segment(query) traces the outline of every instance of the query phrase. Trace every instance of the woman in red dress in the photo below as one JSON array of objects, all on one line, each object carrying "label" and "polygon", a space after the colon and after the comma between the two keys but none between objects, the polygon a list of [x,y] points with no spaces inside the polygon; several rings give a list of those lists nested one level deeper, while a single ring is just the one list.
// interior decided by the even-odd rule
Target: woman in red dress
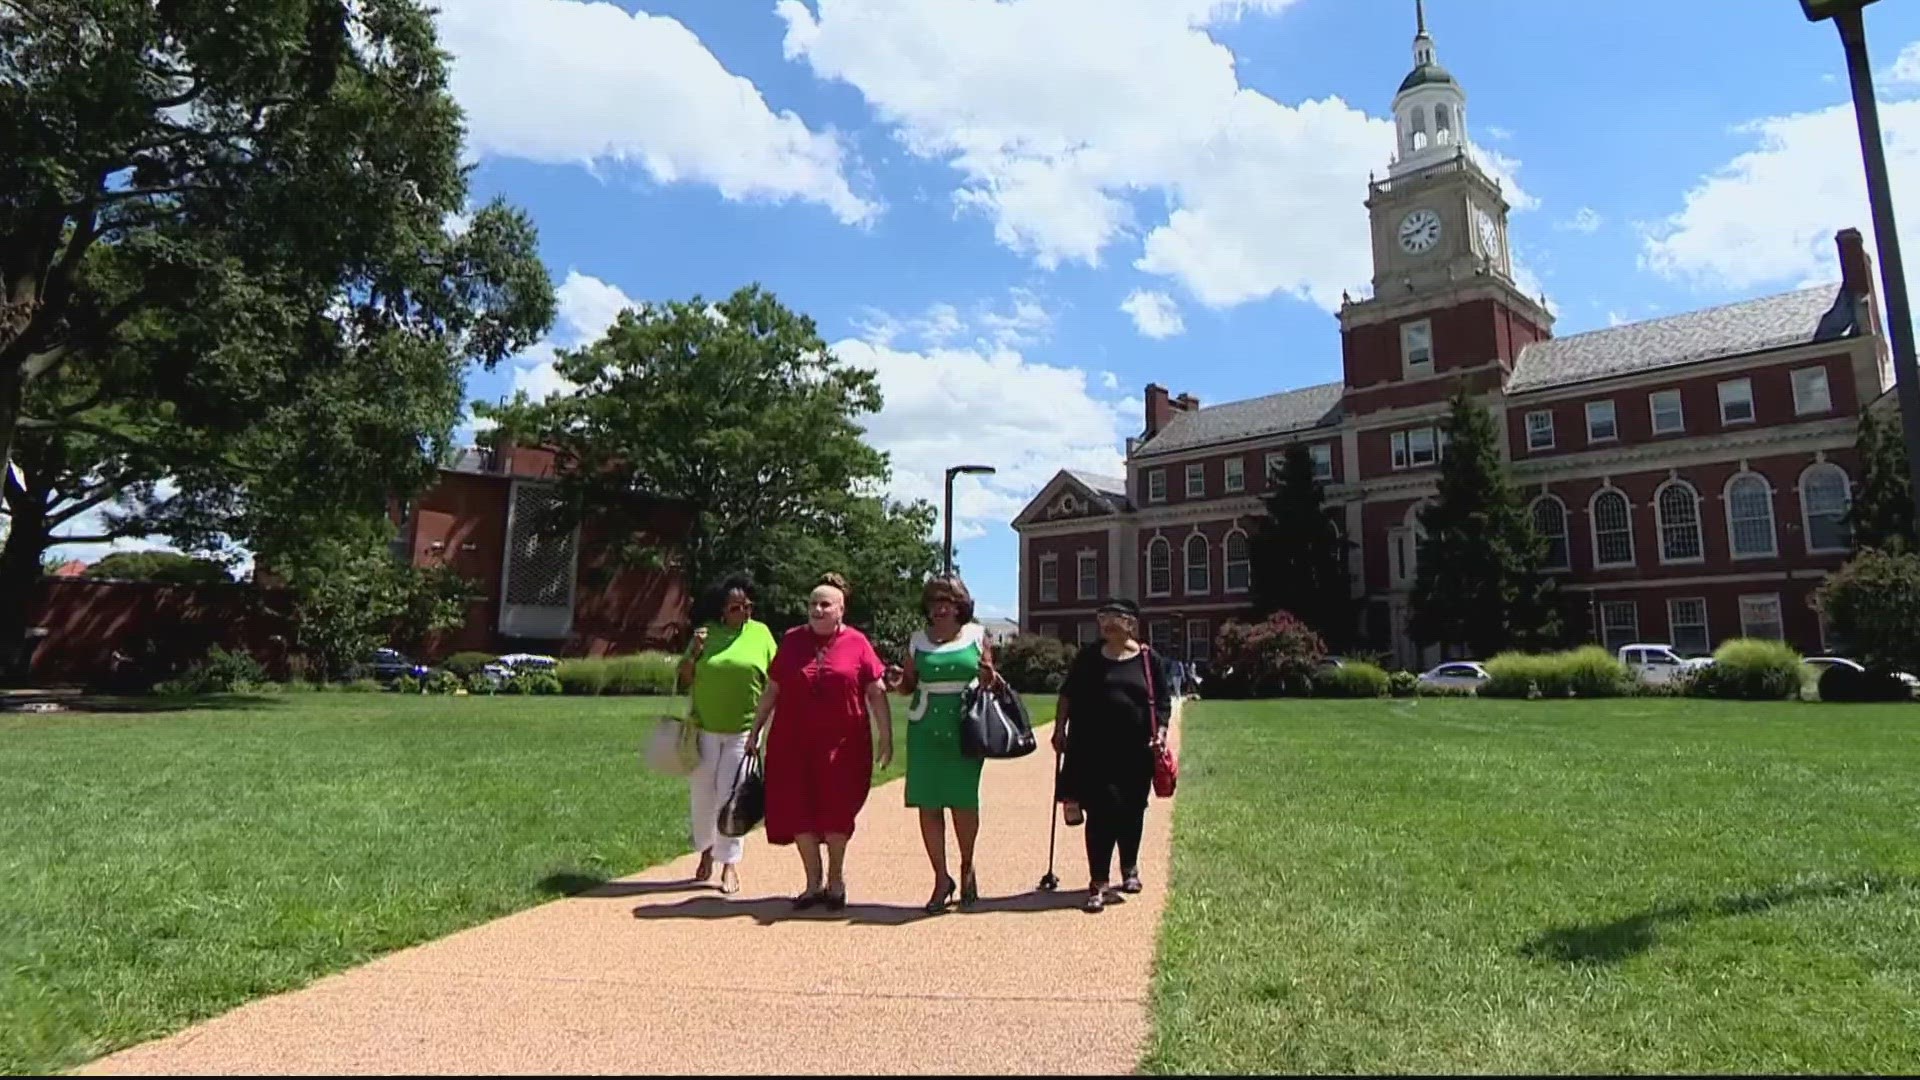
[{"label": "woman in red dress", "polygon": [[[810,596],[808,624],[787,631],[772,662],[747,745],[749,755],[765,744],[765,830],[771,844],[797,846],[806,874],[806,890],[792,901],[796,911],[820,905],[833,912],[845,908],[844,860],[847,844],[868,794],[875,764],[884,769],[892,760],[892,727],[889,702],[883,684],[884,666],[864,633],[843,624],[848,588],[839,574],[826,574]],[[821,850],[823,842],[828,852],[823,881]],[[770,718],[774,721],[767,741],[761,742]]]}]

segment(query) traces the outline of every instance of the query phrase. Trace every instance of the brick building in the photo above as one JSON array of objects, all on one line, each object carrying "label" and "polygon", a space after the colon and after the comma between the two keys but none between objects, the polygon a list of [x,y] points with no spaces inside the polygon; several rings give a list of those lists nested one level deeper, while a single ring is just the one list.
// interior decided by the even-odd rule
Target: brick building
[{"label": "brick building", "polygon": [[1308,446],[1345,536],[1363,640],[1411,669],[1433,661],[1406,634],[1419,551],[1418,508],[1435,494],[1447,400],[1463,381],[1495,415],[1513,475],[1551,549],[1546,572],[1558,577],[1571,636],[1606,642],[1665,641],[1696,655],[1733,636],[1781,637],[1806,651],[1823,647],[1825,631],[1807,596],[1845,558],[1858,414],[1893,385],[1867,251],[1857,229],[1838,232],[1839,283],[1558,339],[1549,310],[1514,283],[1502,188],[1475,159],[1466,136],[1466,93],[1438,60],[1422,16],[1414,44],[1414,65],[1393,100],[1398,146],[1386,177],[1368,180],[1374,271],[1372,294],[1342,303],[1343,380],[1210,407],[1150,384],[1142,434],[1129,442],[1124,479],[1060,472],[1013,522],[1020,537],[1020,623],[1025,630],[1090,641],[1094,599],[1114,590],[1139,597],[1155,645],[1202,660],[1222,622],[1249,614],[1249,537],[1261,521],[1269,473],[1292,442]]}]

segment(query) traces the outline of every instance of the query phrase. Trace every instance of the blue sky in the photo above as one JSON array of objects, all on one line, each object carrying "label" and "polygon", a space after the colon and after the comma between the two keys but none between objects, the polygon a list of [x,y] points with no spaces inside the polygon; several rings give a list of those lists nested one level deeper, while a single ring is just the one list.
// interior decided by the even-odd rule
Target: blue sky
[{"label": "blue sky", "polygon": [[[1364,184],[1388,159],[1390,97],[1411,63],[1413,0],[440,0],[443,42],[454,56],[454,90],[468,112],[476,203],[500,194],[532,213],[563,300],[553,340],[510,366],[472,375],[471,398],[553,389],[550,350],[594,337],[623,303],[724,293],[756,280],[811,317],[844,359],[878,369],[889,401],[869,437],[894,457],[898,495],[937,498],[940,468],[966,458],[1001,467],[993,481],[961,488],[959,562],[989,615],[1014,609],[1017,542],[1006,521],[1062,465],[1117,471],[1121,439],[1139,429],[1142,387],[1155,380],[1211,403],[1339,378],[1338,295],[1368,281]],[[1830,279],[1834,230],[1869,226],[1839,44],[1831,27],[1806,24],[1794,0],[1615,0],[1603,5],[1511,0],[1428,0],[1440,60],[1464,83],[1477,152],[1511,184],[1515,256],[1550,297],[1563,335]],[[1914,259],[1920,248],[1920,4],[1889,0],[1868,12],[1896,181]]]}]

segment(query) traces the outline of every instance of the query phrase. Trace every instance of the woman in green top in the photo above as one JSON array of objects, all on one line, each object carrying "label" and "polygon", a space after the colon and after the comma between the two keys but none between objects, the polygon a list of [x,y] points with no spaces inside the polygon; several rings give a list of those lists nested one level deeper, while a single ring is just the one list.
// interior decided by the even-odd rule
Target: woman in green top
[{"label": "woman in green top", "polygon": [[700,729],[700,763],[689,779],[693,845],[702,854],[695,878],[703,883],[711,878],[716,862],[721,866],[720,890],[730,895],[740,889],[737,868],[743,849],[742,839],[724,836],[717,829],[718,812],[730,796],[745,754],[748,730],[768,678],[768,669],[777,645],[768,627],[752,618],[755,590],[748,577],[739,574],[722,581],[698,606],[692,643],[677,673],[682,687],[690,685],[693,718]]},{"label": "woman in green top", "polygon": [[909,649],[909,662],[898,682],[899,691],[912,695],[909,714],[905,795],[907,806],[918,808],[923,842],[935,876],[934,893],[925,908],[931,915],[945,910],[956,889],[946,858],[945,817],[951,812],[960,853],[960,907],[969,910],[979,899],[973,858],[979,829],[979,781],[983,762],[963,755],[960,736],[963,693],[976,679],[990,685],[998,683],[982,626],[974,621],[974,603],[960,578],[950,576],[931,579],[923,589],[922,606],[928,624],[914,634]]}]

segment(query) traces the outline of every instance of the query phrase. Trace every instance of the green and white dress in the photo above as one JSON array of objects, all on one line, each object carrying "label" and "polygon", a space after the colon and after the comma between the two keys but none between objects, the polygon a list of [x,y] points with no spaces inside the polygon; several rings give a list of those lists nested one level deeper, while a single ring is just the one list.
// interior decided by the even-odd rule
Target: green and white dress
[{"label": "green and white dress", "polygon": [[961,749],[962,694],[978,677],[984,652],[984,627],[970,622],[952,642],[934,645],[924,631],[916,632],[909,646],[918,683],[910,705],[907,743],[906,802],[909,807],[975,810],[979,808],[979,782],[983,761],[965,756]]}]

